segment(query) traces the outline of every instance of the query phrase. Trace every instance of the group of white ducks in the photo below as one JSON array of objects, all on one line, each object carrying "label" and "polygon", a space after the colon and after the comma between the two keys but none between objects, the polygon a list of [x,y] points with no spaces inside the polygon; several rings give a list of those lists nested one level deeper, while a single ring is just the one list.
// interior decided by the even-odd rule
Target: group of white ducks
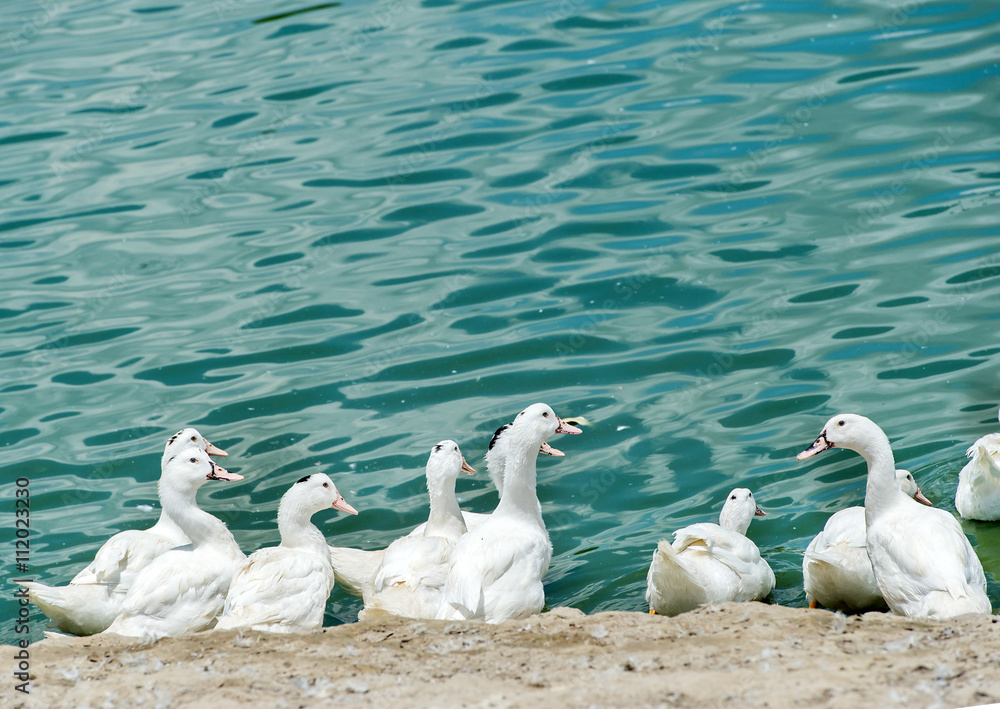
[{"label": "group of white ducks", "polygon": [[429,520],[383,550],[373,551],[329,547],[322,532],[310,521],[314,513],[330,507],[357,515],[328,476],[319,472],[300,479],[283,495],[277,512],[281,544],[245,556],[223,521],[198,507],[195,493],[209,480],[237,481],[243,478],[218,466],[210,457],[227,455],[191,427],[169,438],[163,455],[158,490],[162,513],[151,529],[125,531],[111,537],[98,552],[93,562],[63,588],[28,582],[29,595],[59,630],[80,636],[106,632],[150,640],[204,630],[242,628],[283,633],[321,628],[325,607],[336,578],[365,601],[365,614],[386,613],[418,618],[503,620],[537,614],[544,605],[543,579],[553,552],[536,494],[536,462],[538,454],[564,455],[545,441],[555,433],[579,434],[582,430],[560,419],[547,404],[531,405],[493,435],[486,457],[491,476],[500,493],[500,502],[492,514],[462,513],[455,496],[455,481],[461,472],[473,473],[454,440],[441,441],[432,448],[426,470],[430,500]]},{"label": "group of white ducks", "polygon": [[[873,421],[855,414],[841,414],[831,418],[813,444],[797,456],[799,461],[838,446],[860,453],[868,465],[865,505],[835,512],[804,552],[803,581],[810,608],[820,606],[847,612],[884,609],[909,617],[948,618],[969,613],[991,613],[983,567],[956,518],[944,510],[933,508],[908,471],[896,469],[889,439]],[[754,515],[763,515],[748,489],[733,489],[723,507],[719,524],[695,524],[675,532],[674,542],[660,541],[647,576],[647,600],[653,613],[675,615],[709,602],[763,600],[775,586],[775,576],[754,543],[744,536]],[[1000,520],[1000,433],[982,437],[966,452],[971,461],[961,470],[955,506],[963,517],[985,520]]]},{"label": "group of white ducks", "polygon": [[[282,497],[277,513],[281,544],[245,555],[223,522],[197,506],[196,493],[208,480],[242,481],[210,459],[227,455],[190,427],[171,437],[165,447],[158,490],[162,513],[154,527],[117,533],[103,545],[92,562],[63,588],[28,582],[30,597],[60,630],[81,636],[104,632],[152,639],[211,629],[245,628],[284,633],[321,628],[326,603],[336,581],[364,601],[363,617],[381,613],[428,619],[477,619],[495,623],[540,613],[544,605],[543,579],[553,553],[536,492],[536,456],[564,454],[546,443],[553,434],[582,432],[543,403],[530,405],[494,434],[485,459],[501,499],[492,514],[463,513],[454,496],[458,474],[474,472],[453,440],[435,444],[425,467],[431,508],[428,520],[384,549],[373,551],[328,546],[324,534],[309,521],[316,512],[330,507],[356,515],[328,476],[319,472],[299,479]],[[983,569],[955,517],[927,502],[908,471],[896,471],[889,441],[880,428],[862,415],[844,414],[832,417],[814,443],[797,457],[801,460],[837,446],[859,452],[869,464],[865,506],[835,513],[804,554],[804,586],[811,605],[853,612],[885,606],[902,615],[942,618],[991,611]],[[648,571],[646,596],[651,612],[672,616],[710,602],[763,600],[775,586],[774,574],[746,533],[754,516],[763,515],[750,490],[738,487],[729,494],[717,524],[700,523],[677,530],[673,544],[661,540]],[[956,503],[962,516],[1000,520],[1000,433],[982,438],[969,449],[970,463],[962,470]]]},{"label": "group of white ducks", "polygon": [[223,521],[198,507],[196,493],[209,480],[238,481],[244,478],[220,467],[209,456],[228,455],[190,427],[172,436],[165,446],[158,489],[162,512],[156,524],[147,530],[128,530],[112,536],[99,550],[94,560],[63,588],[28,582],[29,596],[60,630],[82,636],[105,632],[153,639],[207,629],[220,624],[287,627],[291,630],[321,625],[325,604],[334,583],[325,537],[309,520],[315,512],[331,507],[357,515],[326,474],[318,473],[301,478],[284,494],[278,508],[278,526],[282,539],[281,546],[262,549],[246,557]]}]

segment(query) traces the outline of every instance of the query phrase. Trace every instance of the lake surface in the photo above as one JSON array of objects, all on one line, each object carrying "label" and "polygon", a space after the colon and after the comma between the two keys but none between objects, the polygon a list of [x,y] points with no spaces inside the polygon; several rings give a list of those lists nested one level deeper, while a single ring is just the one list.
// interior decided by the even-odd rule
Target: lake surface
[{"label": "lake surface", "polygon": [[[5,501],[4,580],[22,576],[12,564],[15,479],[30,478],[32,542],[28,576],[66,584],[114,531],[149,526],[155,518],[159,457],[167,437],[188,424],[231,453],[223,464],[247,480],[205,485],[200,504],[225,520],[246,552],[279,542],[274,515],[281,493],[308,471],[328,472],[359,516],[321,512],[315,519],[335,545],[380,548],[427,517],[423,467],[433,443],[453,437],[479,473],[458,483],[463,507],[488,512],[497,501],[481,460],[494,429],[537,400],[589,421],[582,435],[552,441],[567,457],[540,460],[538,491],[555,551],[545,585],[548,604],[599,610],[644,610],[645,573],[657,540],[691,522],[714,520],[729,489],[749,486],[767,513],[748,532],[777,573],[773,602],[802,606],[801,552],[833,511],[863,502],[865,466],[859,455],[838,450],[800,464],[794,460],[836,412],[859,412],[880,423],[930,499],[950,512],[966,447],[998,425],[1000,394],[1000,133],[1000,7],[991,2],[508,2],[386,1],[290,5],[256,2],[53,2],[5,7],[0,82],[0,274],[0,493]],[[990,576],[990,598],[1000,603],[1000,524],[964,523]],[[361,603],[335,589],[326,624],[353,621]],[[13,640],[13,585],[7,584],[0,641]]]}]

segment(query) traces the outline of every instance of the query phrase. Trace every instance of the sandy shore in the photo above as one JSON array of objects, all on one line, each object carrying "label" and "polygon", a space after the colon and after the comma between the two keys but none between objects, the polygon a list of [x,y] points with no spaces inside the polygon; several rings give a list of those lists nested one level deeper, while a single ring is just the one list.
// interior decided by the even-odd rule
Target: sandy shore
[{"label": "sandy shore", "polygon": [[[5,689],[4,707],[209,707],[213,709],[244,709],[248,706],[324,707],[335,701],[357,707],[419,706],[476,707],[726,706],[809,707],[955,707],[1000,702],[1000,617],[968,616],[950,621],[917,621],[875,612],[858,617],[753,603],[711,606],[674,618],[622,611],[585,616],[575,609],[560,609],[525,620],[498,625],[385,618],[329,628],[314,633],[284,636],[238,631],[210,632],[148,644],[112,636],[50,638],[31,646],[31,696]],[[11,658],[15,649],[4,647],[4,655]]]}]

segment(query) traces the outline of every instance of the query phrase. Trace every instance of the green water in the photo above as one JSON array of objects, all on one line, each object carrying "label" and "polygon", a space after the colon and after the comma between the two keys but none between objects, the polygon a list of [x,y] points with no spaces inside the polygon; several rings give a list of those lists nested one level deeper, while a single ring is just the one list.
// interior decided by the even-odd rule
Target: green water
[{"label": "green water", "polygon": [[[540,461],[538,491],[555,550],[546,585],[548,604],[598,610],[643,610],[644,577],[655,542],[683,524],[713,519],[732,486],[749,486],[768,515],[749,530],[778,576],[774,602],[802,606],[800,553],[832,512],[863,500],[864,463],[843,450],[798,465],[794,459],[836,411],[862,412],[881,424],[931,500],[950,511],[966,446],[997,427],[1000,149],[997,138],[1000,9],[993,2],[518,2],[376,1],[293,6],[259,2],[54,2],[3,7],[0,122],[0,448],[4,580],[20,576],[12,563],[15,478],[31,479],[31,578],[65,584],[112,532],[151,524],[160,451],[167,436],[190,424],[231,453],[225,467],[247,476],[242,484],[205,486],[201,505],[226,520],[246,552],[277,543],[277,499],[305,471],[327,471],[360,514],[315,517],[335,545],[380,548],[427,516],[422,467],[434,442],[453,437],[481,474],[458,485],[464,507],[488,512],[497,502],[481,461],[492,431],[536,400],[590,421],[583,435],[558,440],[567,457]],[[992,579],[1000,570],[1000,525],[965,524]],[[329,602],[327,624],[354,620],[360,604],[337,589]],[[0,640],[12,640],[15,609],[12,585],[0,605]]]}]

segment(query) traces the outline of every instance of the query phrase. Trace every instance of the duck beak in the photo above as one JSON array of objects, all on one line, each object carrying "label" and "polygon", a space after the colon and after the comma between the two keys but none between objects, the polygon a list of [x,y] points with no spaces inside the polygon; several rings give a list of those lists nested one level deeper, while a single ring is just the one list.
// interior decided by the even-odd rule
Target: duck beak
[{"label": "duck beak", "polygon": [[766,516],[766,512],[765,512],[758,507],[755,506],[755,509],[754,516]]},{"label": "duck beak", "polygon": [[539,454],[541,454],[559,457],[564,457],[565,455],[563,452],[553,447],[546,442],[543,442],[540,447]]},{"label": "duck beak", "polygon": [[554,433],[577,434],[583,433],[581,429],[568,423],[561,419],[557,419],[559,420],[559,424]]},{"label": "duck beak", "polygon": [[467,474],[475,474],[475,469],[470,466],[463,457],[462,462],[461,471]]},{"label": "duck beak", "polygon": [[927,506],[933,507],[933,503],[927,498],[923,494],[918,487],[918,489],[913,498],[916,501]]},{"label": "duck beak", "polygon": [[242,475],[232,473],[211,461],[209,461],[211,465],[211,472],[205,477],[209,480],[238,481],[245,479]]},{"label": "duck beak", "polygon": [[336,509],[352,514],[357,515],[358,511],[354,508],[340,495],[337,500],[332,504],[332,508]]},{"label": "duck beak", "polygon": [[824,430],[811,446],[801,452],[796,456],[797,460],[802,460],[813,456],[828,449],[835,447],[834,443],[829,442],[826,436],[826,430]]},{"label": "duck beak", "polygon": [[207,441],[206,438],[206,448],[205,450],[208,455],[214,456],[218,456],[223,457],[228,456],[228,453]]}]

